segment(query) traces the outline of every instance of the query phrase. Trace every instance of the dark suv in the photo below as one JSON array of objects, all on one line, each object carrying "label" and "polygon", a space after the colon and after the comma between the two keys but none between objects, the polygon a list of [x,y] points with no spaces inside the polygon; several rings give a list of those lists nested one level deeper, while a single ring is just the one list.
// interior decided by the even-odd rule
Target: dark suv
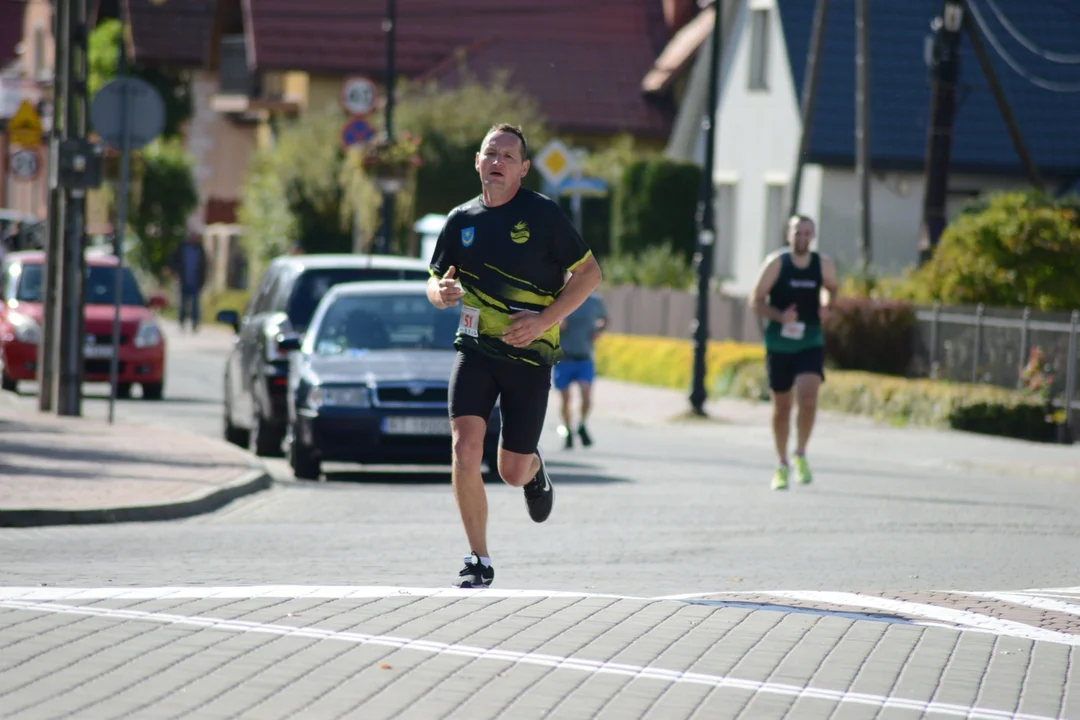
[{"label": "dark suv", "polygon": [[395,256],[323,254],[306,256],[282,256],[271,262],[242,316],[232,310],[221,310],[216,321],[234,326],[237,336],[226,365],[224,393],[224,436],[228,442],[245,446],[259,456],[280,456],[288,417],[287,402],[289,355],[278,348],[277,337],[284,333],[304,334],[319,302],[328,289],[339,283],[378,280],[415,280],[429,278],[428,264],[420,259]]}]

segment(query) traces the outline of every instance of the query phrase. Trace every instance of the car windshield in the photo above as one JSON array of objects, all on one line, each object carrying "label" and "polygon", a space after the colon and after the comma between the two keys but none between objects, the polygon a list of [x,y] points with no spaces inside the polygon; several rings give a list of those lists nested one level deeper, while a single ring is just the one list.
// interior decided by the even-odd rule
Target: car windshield
[{"label": "car windshield", "polygon": [[426,269],[407,270],[387,268],[330,268],[307,270],[297,279],[285,310],[294,329],[302,330],[307,328],[319,303],[328,290],[335,285],[347,282],[389,280],[426,280],[430,275]]},{"label": "car windshield", "polygon": [[317,355],[333,355],[354,353],[369,350],[402,349],[452,349],[459,319],[459,309],[455,307],[440,310],[434,307],[425,296],[409,294],[345,295],[335,300],[324,315],[318,329],[314,347]]},{"label": "car windshield", "polygon": [[[86,304],[107,304],[111,305],[115,303],[115,267],[91,266],[86,269],[84,281],[84,296]],[[42,302],[44,288],[42,264],[23,264],[15,296],[16,300],[26,302]],[[122,304],[130,306],[145,306],[146,302],[140,291],[134,276],[128,267],[123,267]]]}]

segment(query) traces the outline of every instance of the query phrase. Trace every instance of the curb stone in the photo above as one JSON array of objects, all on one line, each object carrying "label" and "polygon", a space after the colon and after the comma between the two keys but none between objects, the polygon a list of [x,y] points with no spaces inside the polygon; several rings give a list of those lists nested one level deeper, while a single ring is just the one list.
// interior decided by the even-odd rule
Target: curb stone
[{"label": "curb stone", "polygon": [[245,473],[231,483],[216,488],[199,496],[176,502],[134,506],[125,506],[110,508],[93,508],[74,510],[52,509],[22,509],[10,510],[0,509],[0,527],[30,527],[96,524],[127,522],[147,522],[179,519],[212,512],[240,497],[270,488],[274,482],[265,468],[256,468]]}]

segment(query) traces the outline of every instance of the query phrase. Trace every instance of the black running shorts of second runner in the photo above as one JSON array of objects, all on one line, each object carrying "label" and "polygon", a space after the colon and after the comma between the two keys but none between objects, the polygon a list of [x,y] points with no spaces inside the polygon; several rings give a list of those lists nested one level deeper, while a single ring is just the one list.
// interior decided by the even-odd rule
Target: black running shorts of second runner
[{"label": "black running shorts of second runner", "polygon": [[551,367],[537,366],[496,358],[468,349],[459,349],[451,374],[449,388],[449,403],[450,417],[477,416],[486,420],[490,418],[497,400],[499,401],[502,426],[502,447],[508,451],[527,455],[535,453],[543,430],[551,384]]},{"label": "black running shorts of second runner", "polygon": [[808,374],[817,374],[823,381],[825,377],[824,369],[825,351],[823,347],[815,347],[788,353],[770,351],[766,353],[766,364],[769,386],[772,391],[781,393],[790,391],[799,375]]}]

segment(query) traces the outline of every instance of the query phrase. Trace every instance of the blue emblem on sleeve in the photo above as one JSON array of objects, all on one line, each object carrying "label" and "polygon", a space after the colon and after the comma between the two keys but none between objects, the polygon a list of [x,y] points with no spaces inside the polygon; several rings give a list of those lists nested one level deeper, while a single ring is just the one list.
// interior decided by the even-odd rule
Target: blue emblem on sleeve
[{"label": "blue emblem on sleeve", "polygon": [[468,247],[472,244],[475,238],[475,227],[469,227],[461,230],[461,241],[463,246]]}]

